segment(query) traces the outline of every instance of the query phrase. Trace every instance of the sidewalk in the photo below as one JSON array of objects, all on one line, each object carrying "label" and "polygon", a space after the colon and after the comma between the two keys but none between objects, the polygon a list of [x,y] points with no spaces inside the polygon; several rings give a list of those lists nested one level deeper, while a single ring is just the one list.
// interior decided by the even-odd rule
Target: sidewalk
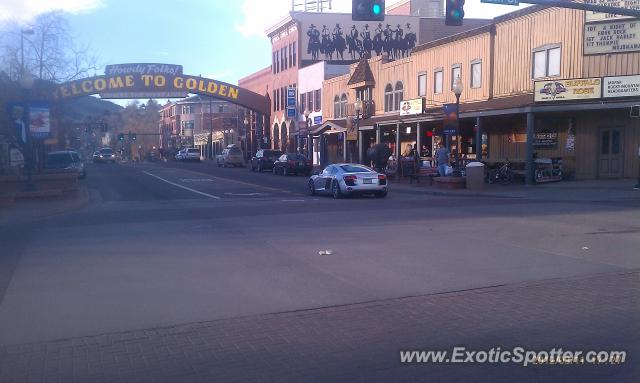
[{"label": "sidewalk", "polygon": [[[280,313],[226,319],[160,328],[143,329],[47,342],[16,345],[0,345],[0,382],[307,382],[471,382],[627,382],[636,381],[640,375],[638,360],[640,312],[637,308],[640,284],[638,272],[624,272],[495,287]],[[497,347],[506,351],[518,347],[537,352],[560,348],[575,351],[626,351],[626,358],[623,364],[524,365],[516,363],[400,363],[400,350],[450,350],[457,346],[484,352]]]},{"label": "sidewalk", "polygon": [[15,199],[12,203],[8,203],[0,206],[0,226],[20,224],[38,220],[81,208],[88,204],[90,199],[90,194],[89,190],[81,186],[78,190],[62,196],[51,195],[32,199],[24,198]]},{"label": "sidewalk", "polygon": [[509,185],[485,184],[483,190],[455,189],[442,189],[430,184],[428,179],[422,178],[420,183],[410,184],[408,179],[402,179],[398,181],[391,179],[391,188],[394,192],[416,194],[424,194],[469,197],[514,198],[557,201],[640,201],[640,190],[633,190],[633,186],[637,183],[637,179],[609,180],[568,181],[531,185],[525,185],[521,183],[513,183]]}]

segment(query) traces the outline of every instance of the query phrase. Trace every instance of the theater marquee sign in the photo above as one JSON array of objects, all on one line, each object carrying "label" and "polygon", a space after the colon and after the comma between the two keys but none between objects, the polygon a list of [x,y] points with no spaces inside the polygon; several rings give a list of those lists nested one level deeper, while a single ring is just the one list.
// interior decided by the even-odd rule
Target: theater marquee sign
[{"label": "theater marquee sign", "polygon": [[72,81],[58,85],[52,93],[53,101],[97,94],[104,98],[164,98],[185,97],[190,93],[204,95],[231,102],[268,115],[270,111],[269,99],[266,97],[237,86],[207,78],[182,74],[181,66],[166,64],[121,64],[107,67],[104,75]]}]

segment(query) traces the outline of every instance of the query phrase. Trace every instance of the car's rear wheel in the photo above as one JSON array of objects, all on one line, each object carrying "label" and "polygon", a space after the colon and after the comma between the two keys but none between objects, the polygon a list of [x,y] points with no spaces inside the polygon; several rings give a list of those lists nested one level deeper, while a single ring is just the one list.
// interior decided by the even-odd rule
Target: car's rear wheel
[{"label": "car's rear wheel", "polygon": [[316,194],[315,186],[313,180],[310,180],[308,183],[308,191],[311,196],[317,195]]},{"label": "car's rear wheel", "polygon": [[331,190],[333,198],[336,199],[340,199],[342,196],[338,182],[333,182]]}]

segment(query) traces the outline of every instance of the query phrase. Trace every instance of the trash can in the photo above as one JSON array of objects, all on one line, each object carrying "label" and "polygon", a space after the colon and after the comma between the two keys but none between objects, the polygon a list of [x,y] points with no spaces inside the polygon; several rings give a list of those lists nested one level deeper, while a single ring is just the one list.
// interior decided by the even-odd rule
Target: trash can
[{"label": "trash can", "polygon": [[484,171],[484,164],[480,162],[470,162],[466,167],[466,185],[467,189],[477,190],[485,188],[484,187],[485,176]]}]

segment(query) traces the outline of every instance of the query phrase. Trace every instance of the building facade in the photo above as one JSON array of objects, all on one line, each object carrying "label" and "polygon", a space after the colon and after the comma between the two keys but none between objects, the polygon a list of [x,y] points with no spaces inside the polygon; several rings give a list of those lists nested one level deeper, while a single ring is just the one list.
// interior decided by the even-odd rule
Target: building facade
[{"label": "building facade", "polygon": [[[326,80],[323,86],[323,125],[313,128],[311,140],[329,145],[319,151],[327,160],[354,158],[366,163],[366,149],[370,143],[382,142],[390,146],[396,158],[400,158],[408,145],[431,150],[441,141],[463,160],[483,160],[489,165],[510,160],[529,182],[535,176],[536,160],[549,159],[562,162],[564,176],[580,179],[636,177],[638,173],[638,147],[640,143],[640,119],[630,118],[630,106],[640,103],[640,44],[622,43],[608,50],[606,40],[597,37],[610,34],[619,41],[635,38],[633,32],[616,32],[637,28],[637,20],[614,20],[609,23],[591,23],[583,11],[535,6],[495,18],[492,23],[472,30],[419,45],[409,57],[392,61],[385,57],[376,57],[351,66],[349,74]],[[458,135],[444,135],[443,105],[457,102],[452,87],[459,77],[464,89],[460,97],[460,117]],[[376,113],[354,122],[355,112],[352,105],[359,98],[371,104]],[[323,137],[337,133],[338,145]],[[421,104],[413,114],[402,109]],[[335,100],[344,98],[346,107],[336,106]],[[356,124],[357,134],[346,134]]]},{"label": "building facade", "polygon": [[173,102],[167,102],[160,111],[159,131],[160,135],[160,147],[168,154],[172,154],[185,147],[195,147],[200,149],[202,158],[212,158],[228,145],[235,144],[239,146],[246,152],[249,146],[245,126],[246,117],[245,110],[238,105],[212,98],[197,95]]},{"label": "building facade", "polygon": [[[300,93],[301,69],[320,62],[335,66],[343,66],[344,73],[351,63],[358,62],[363,56],[369,57],[385,55],[393,60],[408,57],[412,48],[419,44],[487,24],[488,20],[465,19],[465,26],[442,28],[444,21],[443,1],[439,0],[405,0],[388,7],[385,23],[352,22],[350,14],[314,12],[293,12],[266,31],[272,45],[270,77],[262,70],[241,80],[239,85],[261,93],[267,92],[271,100],[270,125],[261,133],[268,146],[286,151],[300,150],[300,143],[306,140],[306,120],[302,114],[305,108],[300,108],[301,96],[307,92]],[[310,97],[306,96],[304,101],[308,102]],[[293,97],[294,103],[289,102]]]}]

